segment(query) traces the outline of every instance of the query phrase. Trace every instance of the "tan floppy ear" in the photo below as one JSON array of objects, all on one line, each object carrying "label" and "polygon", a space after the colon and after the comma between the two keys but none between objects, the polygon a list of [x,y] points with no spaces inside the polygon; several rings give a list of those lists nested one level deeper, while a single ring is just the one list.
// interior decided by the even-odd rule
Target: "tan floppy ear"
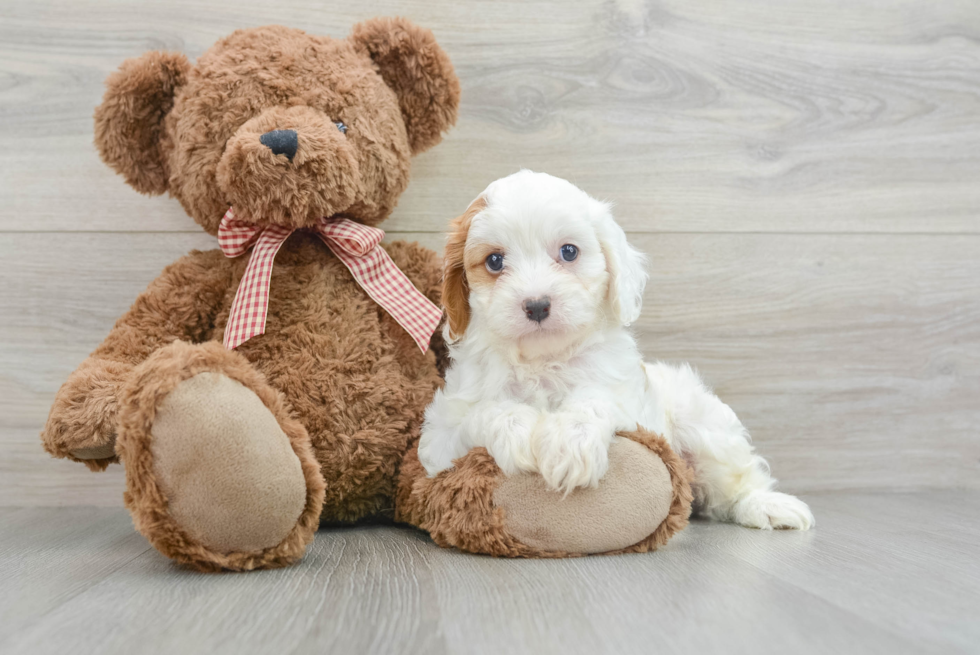
[{"label": "tan floppy ear", "polygon": [[469,289],[465,268],[465,247],[472,218],[486,207],[486,200],[481,196],[471,203],[465,213],[451,221],[445,250],[442,300],[447,316],[450,339],[455,340],[461,337],[465,331],[470,320]]},{"label": "tan floppy ear", "polygon": [[164,118],[173,106],[175,91],[184,84],[191,65],[184,54],[152,51],[124,62],[118,70],[107,78],[103,102],[95,111],[95,143],[104,162],[126,178],[127,182],[139,192],[147,194],[161,194],[167,190],[169,173],[162,146]]},{"label": "tan floppy ear", "polygon": [[406,126],[413,154],[417,154],[437,144],[442,138],[441,134],[455,123],[460,95],[460,85],[449,57],[437,43],[431,31],[420,27],[405,18],[377,17],[355,25],[349,38],[373,60],[386,84],[395,91]]}]

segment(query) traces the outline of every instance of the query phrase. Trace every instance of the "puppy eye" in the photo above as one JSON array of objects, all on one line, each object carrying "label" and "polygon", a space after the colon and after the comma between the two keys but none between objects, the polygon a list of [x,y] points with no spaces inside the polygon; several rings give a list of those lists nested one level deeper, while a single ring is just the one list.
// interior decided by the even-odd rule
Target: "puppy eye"
[{"label": "puppy eye", "polygon": [[335,124],[341,133],[346,134],[347,130],[347,126],[342,122],[338,121]]},{"label": "puppy eye", "polygon": [[579,252],[578,248],[574,245],[570,244],[566,244],[561,247],[560,251],[561,257],[564,261],[569,262],[573,261],[578,257]]},{"label": "puppy eye", "polygon": [[486,257],[485,263],[487,268],[490,272],[498,272],[502,271],[504,258],[502,254],[498,253],[493,253]]}]

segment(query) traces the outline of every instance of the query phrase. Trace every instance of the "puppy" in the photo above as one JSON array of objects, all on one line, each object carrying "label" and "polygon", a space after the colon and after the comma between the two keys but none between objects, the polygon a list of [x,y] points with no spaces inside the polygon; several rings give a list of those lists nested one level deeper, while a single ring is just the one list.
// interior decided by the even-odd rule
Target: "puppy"
[{"label": "puppy", "polygon": [[449,318],[446,328],[452,362],[444,386],[427,409],[419,447],[419,459],[431,477],[476,446],[485,446],[504,473],[539,472],[550,486],[566,493],[579,486],[596,486],[608,468],[607,450],[616,432],[644,427],[661,435],[694,467],[699,510],[710,517],[760,529],[784,528],[807,529],[815,522],[807,505],[793,496],[773,491],[775,483],[764,459],[754,453],[747,432],[731,409],[712,394],[689,365],[644,364],[628,326],[639,317],[647,275],[644,255],[630,246],[607,206],[563,179],[525,170],[493,182],[451,226],[446,249],[443,301]]}]

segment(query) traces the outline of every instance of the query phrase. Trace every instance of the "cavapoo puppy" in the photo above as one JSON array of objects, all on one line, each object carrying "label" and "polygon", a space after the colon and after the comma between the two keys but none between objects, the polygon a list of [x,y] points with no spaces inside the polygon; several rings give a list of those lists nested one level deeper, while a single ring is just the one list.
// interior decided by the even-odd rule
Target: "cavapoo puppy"
[{"label": "cavapoo puppy", "polygon": [[616,431],[643,427],[662,435],[695,469],[695,493],[702,514],[751,527],[809,529],[815,520],[805,502],[777,491],[765,460],[754,453],[747,432],[732,410],[709,391],[689,365],[645,364],[628,326],[639,317],[647,275],[644,255],[630,246],[606,203],[594,199],[565,180],[525,170],[493,182],[452,225],[447,244],[443,301],[448,314],[447,334],[452,362],[444,385],[426,411],[419,449],[420,460],[431,477],[476,446],[484,446],[506,475],[522,471],[539,472],[550,486],[566,493],[579,486],[596,486],[608,468],[607,450]]}]

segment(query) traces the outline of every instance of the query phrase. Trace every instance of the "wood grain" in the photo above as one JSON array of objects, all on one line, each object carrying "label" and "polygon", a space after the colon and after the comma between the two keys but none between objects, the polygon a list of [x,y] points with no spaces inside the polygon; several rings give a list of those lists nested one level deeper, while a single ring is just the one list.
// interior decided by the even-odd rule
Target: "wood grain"
[{"label": "wood grain", "polygon": [[[852,235],[661,235],[632,235],[633,243],[650,255],[651,276],[643,316],[635,326],[646,358],[691,362],[741,417],[787,491],[859,488],[980,487],[980,441],[976,437],[980,365],[980,236]],[[0,279],[21,277],[27,284],[7,286],[0,294],[0,431],[7,457],[0,458],[0,504],[119,504],[123,484],[119,469],[96,475],[76,464],[50,460],[36,439],[57,388],[160,269],[190,248],[214,245],[210,236],[193,234],[79,234],[8,234],[0,244]],[[391,238],[408,238],[439,249],[441,235],[397,232]],[[65,262],[73,262],[71,276],[58,275]]]},{"label": "wood grain", "polygon": [[[815,537],[816,547],[806,537],[777,552],[751,532],[732,530],[717,524],[705,524],[699,538],[749,562],[767,574],[801,588],[888,631],[904,635],[913,642],[923,638],[965,652],[975,652],[980,641],[980,624],[973,618],[980,599],[980,570],[973,555],[980,541],[980,495],[951,491],[938,493],[890,495],[861,494],[815,497],[814,511],[818,517],[818,532],[830,528],[832,538]],[[876,602],[873,598],[881,596],[890,602]],[[934,556],[941,556],[941,561],[928,561]]]},{"label": "wood grain", "polygon": [[48,612],[83,592],[152,547],[134,529],[124,512],[111,512],[89,507],[74,507],[67,511],[47,508],[11,509],[0,517],[0,584],[6,591],[0,597],[0,642],[8,635],[34,623]]},{"label": "wood grain", "polygon": [[256,653],[260,652],[417,653],[690,653],[885,653],[974,652],[980,635],[974,612],[980,601],[980,568],[969,544],[976,544],[978,492],[931,492],[909,494],[829,493],[808,496],[819,523],[812,533],[766,532],[697,521],[657,553],[549,561],[491,559],[440,549],[417,531],[386,527],[321,530],[303,562],[286,570],[220,575],[199,574],[180,569],[154,550],[140,550],[122,509],[29,509],[0,515],[0,649],[5,653]]},{"label": "wood grain", "polygon": [[232,28],[278,22],[340,37],[356,22],[373,15],[401,14],[432,28],[454,61],[463,85],[460,121],[443,145],[416,159],[413,182],[387,228],[399,231],[438,231],[493,179],[525,166],[568,177],[594,195],[617,202],[624,224],[636,232],[715,231],[980,233],[980,122],[980,14],[971,0],[933,3],[922,0],[870,3],[840,0],[709,2],[610,0],[472,3],[394,0],[335,3],[291,0],[272,4],[215,0],[147,4],[126,0],[41,0],[0,6],[0,139],[0,230],[185,230],[194,227],[174,201],[141,199],[99,162],[91,142],[91,114],[101,97],[103,79],[125,59],[151,49],[178,49],[196,57]]}]

